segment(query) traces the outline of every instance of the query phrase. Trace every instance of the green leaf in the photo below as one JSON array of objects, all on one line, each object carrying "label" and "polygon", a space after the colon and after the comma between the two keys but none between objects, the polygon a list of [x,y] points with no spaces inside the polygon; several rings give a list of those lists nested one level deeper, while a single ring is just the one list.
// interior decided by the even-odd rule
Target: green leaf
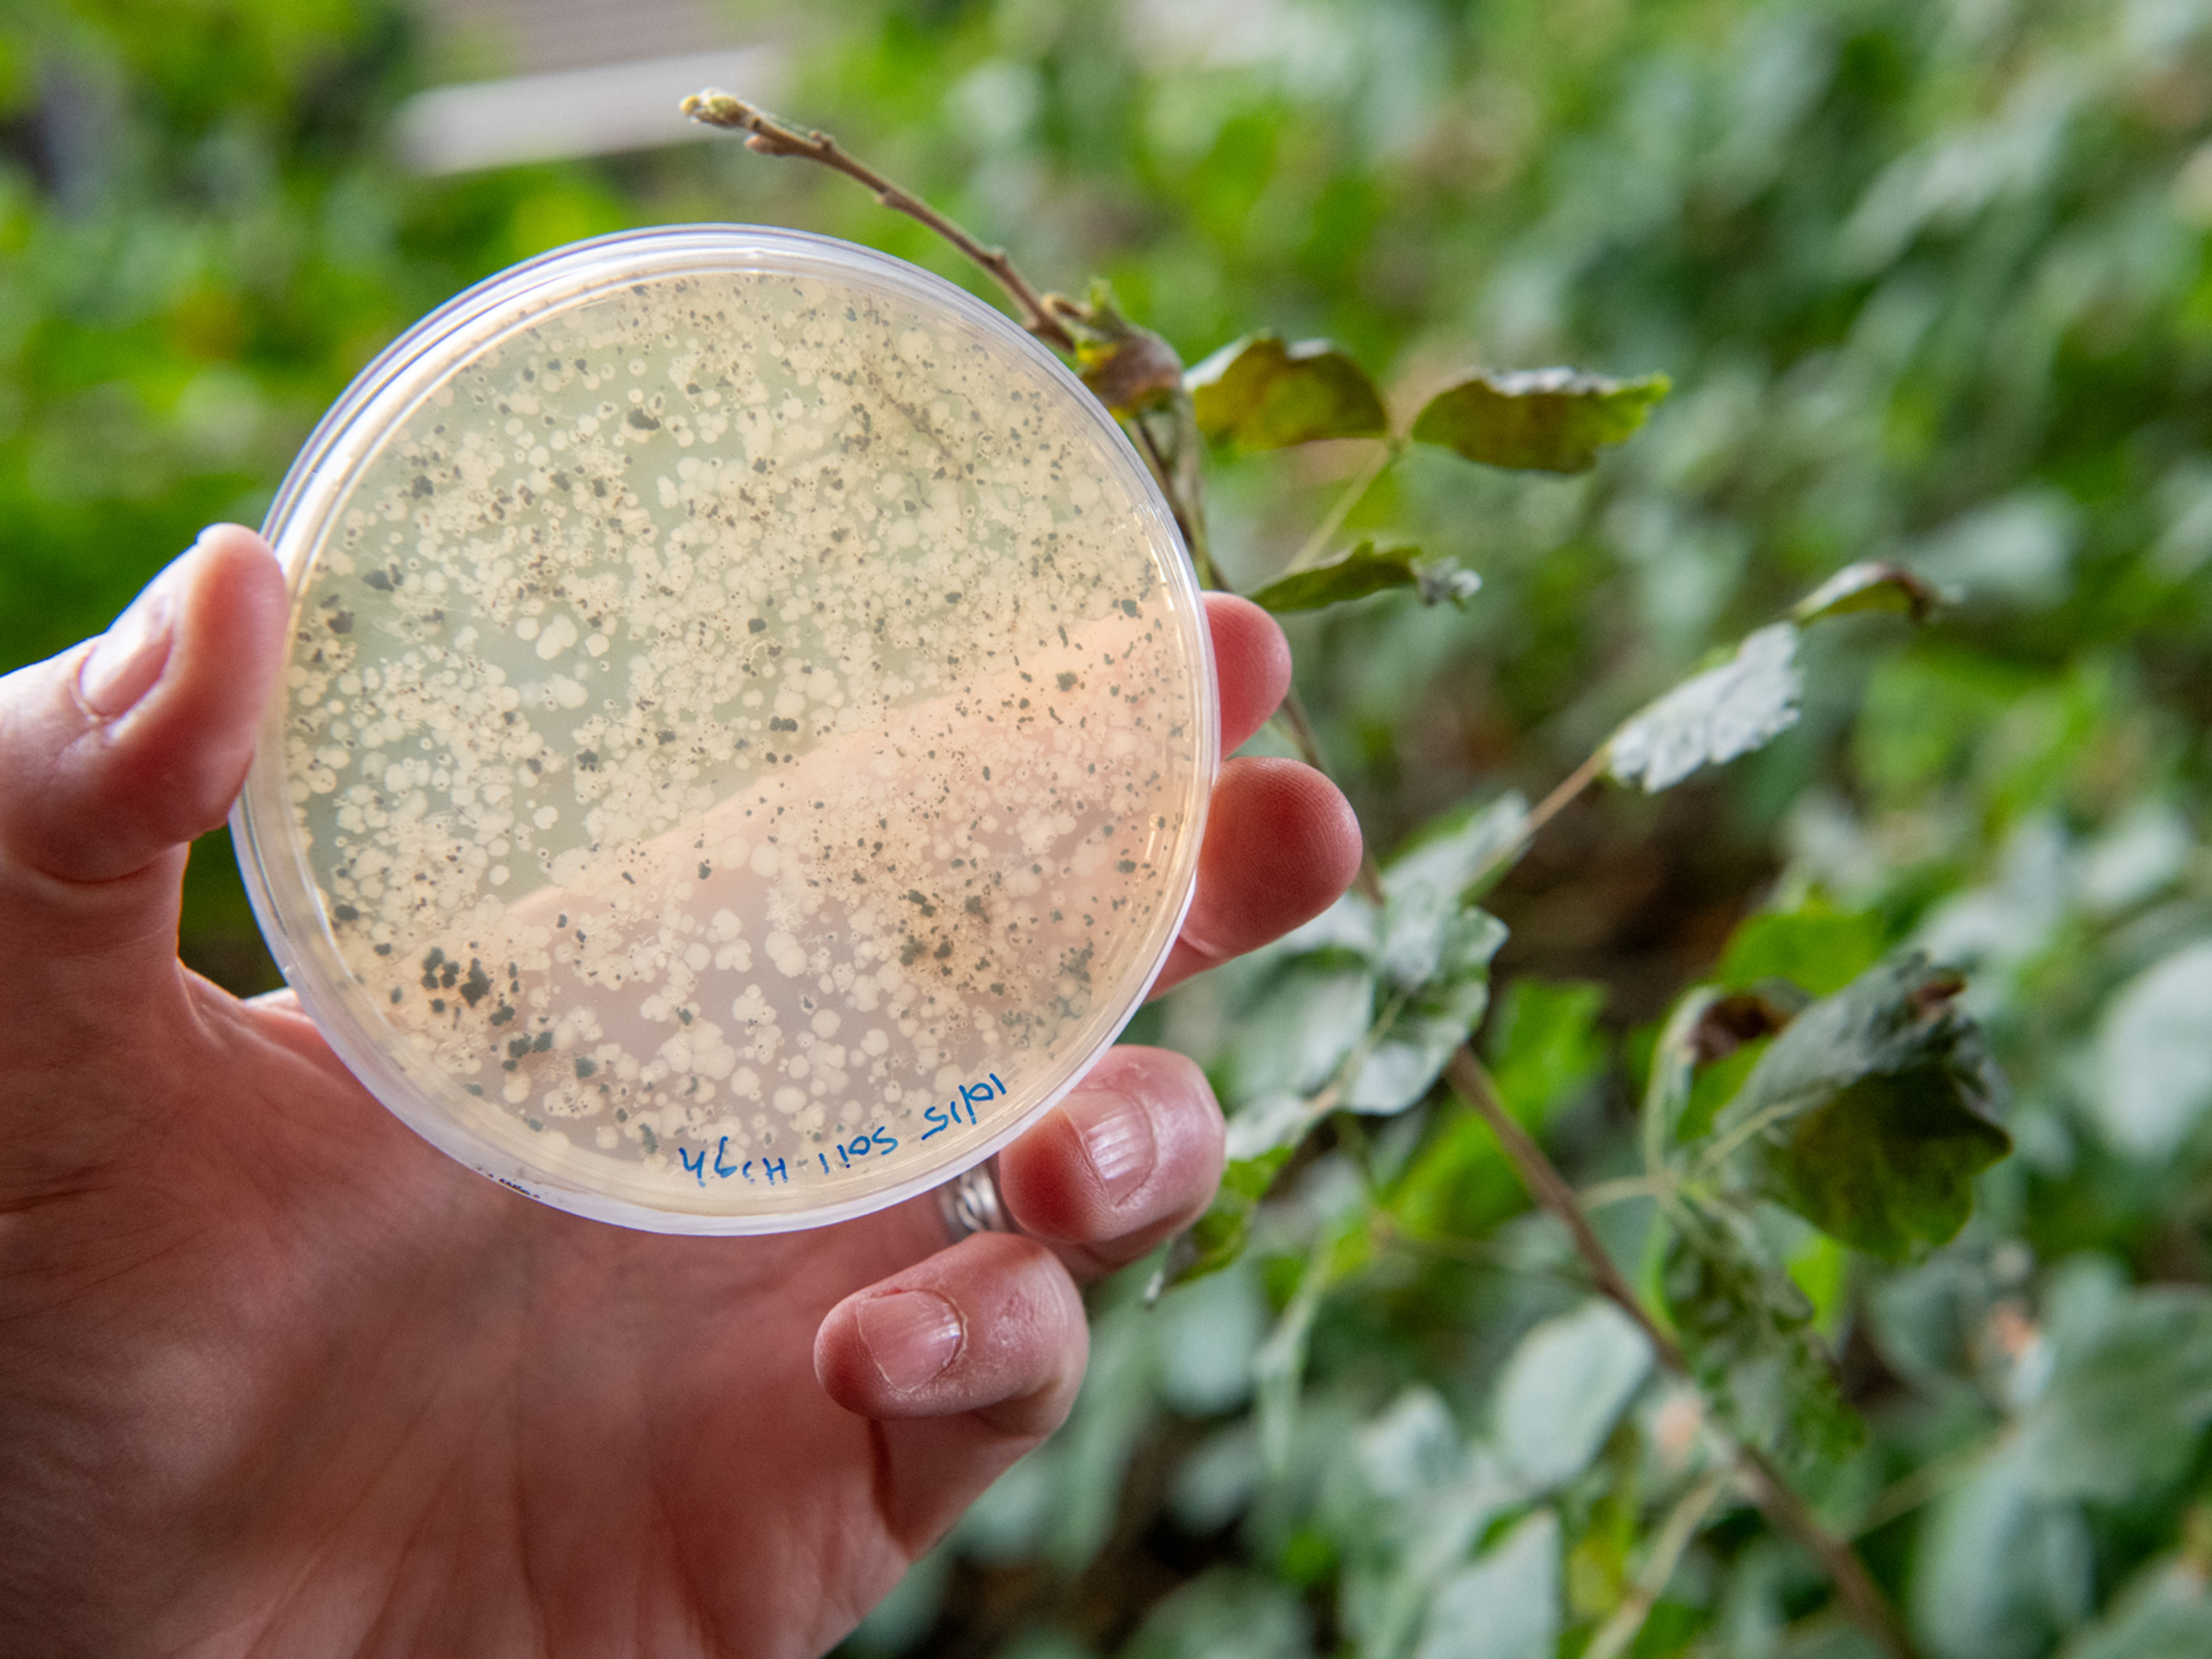
[{"label": "green leaf", "polygon": [[1619,782],[1639,783],[1649,794],[1671,787],[1704,766],[1725,762],[1759,747],[1797,723],[1802,679],[1794,663],[1797,629],[1781,622],[1749,635],[1728,662],[1694,677],[1653,701],[1617,730],[1606,746],[1606,769]]},{"label": "green leaf", "polygon": [[1488,1006],[1488,966],[1508,935],[1503,924],[1463,897],[1472,879],[1518,840],[1525,822],[1525,808],[1518,795],[1508,795],[1465,817],[1447,830],[1430,836],[1393,862],[1382,877],[1386,899],[1378,924],[1375,963],[1381,983],[1396,989],[1395,1012],[1352,1081],[1343,1102],[1349,1110],[1378,1114],[1394,1113],[1418,1101],[1434,1083],[1453,1049],[1465,1041]]},{"label": "green leaf", "polygon": [[2200,1659],[2212,1650],[2212,1591],[2199,1564],[2183,1556],[2158,1559],[2119,1594],[2104,1618],[2078,1631],[2061,1652],[2060,1659]]},{"label": "green leaf", "polygon": [[1579,981],[1548,982],[1523,975],[1513,980],[1503,991],[1486,1039],[1494,1082],[1512,1114],[1521,1121],[1547,1120],[1559,1110],[1580,1100],[1606,1074],[1612,1048],[1602,1023],[1608,996],[1605,985]]},{"label": "green leaf", "polygon": [[1477,373],[1438,393],[1419,412],[1410,431],[1413,440],[1449,448],[1469,460],[1499,467],[1572,473],[1587,470],[1594,464],[1597,450],[1632,436],[1672,384],[1663,373],[1624,382],[1554,367],[1524,372]]},{"label": "green leaf", "polygon": [[2212,1103],[2212,939],[2198,939],[2182,947],[2128,981],[2108,1002],[2098,1030],[2095,1109],[2107,1141],[2123,1152],[2148,1160],[2169,1158],[2192,1137]]},{"label": "green leaf", "polygon": [[1439,560],[1423,561],[1418,547],[1396,546],[1379,548],[1371,542],[1364,542],[1332,562],[1284,576],[1248,595],[1257,604],[1277,614],[1317,609],[1402,587],[1414,587],[1425,605],[1447,601],[1461,605],[1481,588],[1481,579],[1476,572]]},{"label": "green leaf", "polygon": [[1904,568],[1877,561],[1864,561],[1842,568],[1799,602],[1790,612],[1791,620],[1801,626],[1828,618],[1863,611],[1889,611],[1906,613],[1915,623],[1926,620],[1943,600],[1938,589]]},{"label": "green leaf", "polygon": [[1576,1312],[1540,1323],[1518,1344],[1500,1381],[1496,1397],[1494,1438],[1506,1462],[1537,1490],[1566,1485],[1589,1464],[1650,1371],[1653,1356],[1648,1338],[1628,1317],[1609,1302],[1593,1300]]},{"label": "green leaf", "polygon": [[1388,416],[1379,391],[1360,364],[1324,340],[1288,345],[1272,334],[1255,334],[1223,347],[1189,371],[1182,382],[1193,398],[1200,429],[1210,438],[1247,451],[1279,448],[1324,439],[1383,436],[1388,430]]},{"label": "green leaf", "polygon": [[1135,328],[1110,339],[1078,342],[1077,367],[1084,383],[1118,417],[1157,405],[1174,395],[1181,384],[1181,360],[1164,339],[1148,331]]},{"label": "green leaf", "polygon": [[1171,1243],[1167,1257],[1148,1288],[1147,1296],[1156,1300],[1165,1289],[1220,1272],[1240,1259],[1246,1249],[1259,1205],[1295,1146],[1295,1137],[1271,1147],[1254,1157],[1229,1159],[1212,1203],[1195,1223]]},{"label": "green leaf", "polygon": [[1395,1113],[1418,1102],[1426,1094],[1458,1045],[1465,1041],[1488,1006],[1488,964],[1508,934],[1503,923],[1472,907],[1447,920],[1434,971],[1418,982],[1359,1067],[1342,1101],[1348,1110],[1375,1114]]},{"label": "green leaf", "polygon": [[1836,993],[1880,959],[1885,936],[1880,918],[1869,912],[1839,912],[1816,894],[1792,912],[1760,912],[1742,922],[1729,939],[1715,977],[1731,990],[1750,990],[1768,981],[1785,981],[1815,997]]},{"label": "green leaf", "polygon": [[1755,1189],[1853,1247],[1889,1260],[1904,1260],[1954,1237],[1971,1212],[1973,1176],[2010,1151],[2008,1134],[1988,1116],[2003,1087],[1972,1021],[1954,1005],[1964,982],[1914,953],[1867,971],[1842,991],[1806,1007],[1775,1040],[1714,1126],[1716,1138],[1744,1143],[1735,1162]]},{"label": "green leaf", "polygon": [[1552,1510],[1541,1508],[1518,1524],[1513,1530],[1444,1583],[1437,1595],[1413,1659],[1552,1659],[1559,1648],[1563,1623],[1560,1524]]},{"label": "green leaf", "polygon": [[[1450,1113],[1399,1177],[1389,1196],[1389,1209],[1404,1231],[1415,1237],[1478,1236],[1529,1207],[1527,1193],[1491,1131],[1478,1117]],[[1508,1097],[1509,1111],[1533,1134],[1540,1135],[1572,1096],[1531,1100]]]},{"label": "green leaf", "polygon": [[1302,1265],[1297,1286],[1271,1332],[1252,1358],[1255,1425],[1260,1441],[1263,1465],[1278,1475],[1287,1469],[1313,1323],[1323,1299],[1340,1276],[1339,1246],[1359,1224],[1356,1218],[1341,1218],[1322,1227]]},{"label": "green leaf", "polygon": [[2212,1423],[2212,1294],[2194,1287],[2163,1286],[2128,1291],[2083,1320],[2053,1320],[2049,1337],[2054,1349],[2050,1378],[2024,1416],[2018,1454],[2031,1487],[2045,1497],[2120,1502],[2176,1483],[2186,1475],[2206,1426]]},{"label": "green leaf", "polygon": [[1391,904],[1406,907],[1418,903],[1449,906],[1477,897],[1510,866],[1527,837],[1528,802],[1518,791],[1509,791],[1500,795],[1462,805],[1429,820],[1391,861],[1382,877]]},{"label": "green leaf", "polygon": [[1646,1163],[1654,1172],[1665,1166],[1670,1147],[1704,1135],[1721,1108],[1739,1090],[1769,1037],[1784,1028],[1803,998],[1793,996],[1786,1007],[1758,993],[1724,993],[1712,986],[1693,987],[1678,1003],[1654,1042],[1643,1104],[1643,1142]]},{"label": "green leaf", "polygon": [[[1219,1566],[1181,1584],[1151,1608],[1122,1653],[1128,1659],[1300,1659],[1312,1652],[1311,1618],[1295,1587],[1244,1571]],[[1031,1638],[1009,1645],[1036,1658],[1088,1653],[1087,1647],[1055,1645]]]},{"label": "green leaf", "polygon": [[1647,1169],[1654,1175],[1665,1166],[1666,1157],[1690,1102],[1697,1069],[1696,1030],[1719,994],[1708,986],[1692,987],[1677,1005],[1654,1038],[1641,1107],[1641,1141]]},{"label": "green leaf", "polygon": [[1240,1104],[1275,1094],[1308,1095],[1326,1082],[1356,1043],[1366,1034],[1374,1018],[1375,997],[1372,971],[1340,956],[1319,956],[1293,962],[1275,978],[1254,1009],[1241,1022],[1220,1066],[1218,1081],[1226,1098]]},{"label": "green leaf", "polygon": [[1678,1225],[1666,1243],[1661,1268],[1661,1290],[1691,1371],[1716,1410],[1735,1434],[1788,1465],[1801,1465],[1842,1456],[1859,1443],[1864,1430],[1842,1398],[1829,1359],[1813,1328],[1815,1309],[1740,1214],[1684,1200],[1672,1212]]},{"label": "green leaf", "polygon": [[1108,284],[1094,280],[1086,301],[1080,304],[1055,296],[1052,301],[1055,314],[1077,340],[1077,370],[1087,387],[1118,417],[1129,417],[1173,400],[1182,392],[1182,364],[1179,356],[1162,336],[1132,323],[1119,311]]},{"label": "green leaf", "polygon": [[1406,1655],[1418,1637],[1440,1586],[1465,1566],[1467,1554],[1498,1521],[1526,1503],[1526,1489],[1487,1448],[1467,1444],[1441,1396],[1418,1384],[1404,1392],[1382,1414],[1351,1434],[1343,1457],[1322,1499],[1332,1529],[1344,1544],[1349,1568],[1342,1581],[1337,1622],[1359,1653]]},{"label": "green leaf", "polygon": [[2027,1659],[2050,1653],[2056,1635],[2079,1620],[2094,1603],[2093,1560],[2088,1530],[2077,1505],[2051,1500],[2034,1489],[2030,1473],[2017,1454],[2000,1454],[1936,1502],[1924,1520],[1911,1584],[1915,1627],[1924,1631],[1936,1659]]}]

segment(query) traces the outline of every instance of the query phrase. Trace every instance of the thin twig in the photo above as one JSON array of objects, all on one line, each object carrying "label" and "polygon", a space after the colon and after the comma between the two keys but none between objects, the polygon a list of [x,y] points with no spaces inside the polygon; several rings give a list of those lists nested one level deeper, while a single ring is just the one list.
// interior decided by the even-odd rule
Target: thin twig
[{"label": "thin twig", "polygon": [[1056,349],[1073,356],[1077,343],[1002,249],[984,244],[947,217],[845,152],[832,136],[818,130],[802,131],[726,92],[711,88],[684,99],[682,111],[703,124],[746,131],[747,147],[761,155],[806,159],[845,174],[871,191],[882,206],[914,218],[950,243],[993,277],[1020,311],[1027,330]]},{"label": "thin twig", "polygon": [[1896,1613],[1847,1541],[1830,1531],[1758,1448],[1738,1444],[1735,1462],[1759,1508],[1818,1559],[1852,1618],[1893,1659],[1919,1659],[1918,1650]]},{"label": "thin twig", "polygon": [[1202,586],[1222,592],[1234,593],[1222,578],[1210,555],[1210,540],[1202,506],[1186,500],[1168,460],[1161,453],[1154,434],[1140,415],[1124,419],[1124,427],[1132,436],[1170,507],[1184,540]]},{"label": "thin twig", "polygon": [[1382,439],[1372,456],[1338,496],[1330,510],[1279,574],[1285,576],[1303,571],[1317,563],[1350,512],[1401,450],[1397,439]]},{"label": "thin twig", "polygon": [[1610,757],[1609,746],[1600,746],[1529,812],[1515,836],[1494,850],[1476,870],[1467,884],[1469,890],[1479,890],[1492,876],[1517,858],[1541,830],[1603,773]]},{"label": "thin twig", "polygon": [[1730,1477],[1724,1470],[1708,1476],[1683,1497],[1668,1515],[1643,1570],[1616,1611],[1598,1630],[1584,1652],[1582,1659],[1615,1659],[1629,1649],[1643,1627],[1685,1552]]},{"label": "thin twig", "polygon": [[1488,1071],[1468,1045],[1462,1044],[1446,1063],[1445,1075],[1452,1085],[1488,1125],[1534,1198],[1568,1227],[1580,1255],[1597,1289],[1614,1302],[1641,1328],[1657,1357],[1671,1371],[1687,1372],[1684,1358],[1673,1337],[1651,1316],[1592,1229],[1571,1188],[1537,1143],[1510,1113]]},{"label": "thin twig", "polygon": [[1853,1537],[1864,1537],[1940,1496],[1981,1468],[2007,1438],[2001,1434],[1966,1445],[1907,1474],[1877,1494],[1852,1530]]},{"label": "thin twig", "polygon": [[1524,839],[1532,839],[1603,773],[1610,759],[1610,747],[1602,746],[1589,756],[1532,810],[1524,827]]}]

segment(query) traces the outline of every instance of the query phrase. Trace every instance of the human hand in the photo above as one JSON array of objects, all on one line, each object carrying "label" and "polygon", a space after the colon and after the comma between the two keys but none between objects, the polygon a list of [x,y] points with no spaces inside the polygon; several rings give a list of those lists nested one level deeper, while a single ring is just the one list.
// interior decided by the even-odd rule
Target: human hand
[{"label": "human hand", "polygon": [[[931,1198],[830,1229],[751,1240],[676,1238],[621,1230],[538,1206],[471,1172],[416,1138],[347,1074],[288,994],[241,1004],[175,960],[179,881],[189,840],[219,823],[242,777],[285,645],[287,598],[274,559],[251,532],[218,527],[162,574],[102,639],[0,680],[0,991],[10,1015],[0,1068],[0,1652],[39,1653],[805,1654],[830,1646],[994,1477],[1063,1420],[1081,1376],[1087,1344],[1076,1279],[1134,1260],[1201,1211],[1220,1172],[1221,1120],[1197,1068],[1167,1052],[1121,1047],[999,1160],[1005,1200],[1029,1236],[981,1234],[948,1248]],[[1214,796],[1196,900],[1159,988],[1277,935],[1328,904],[1358,863],[1357,824],[1331,784],[1289,761],[1227,763]],[[1211,602],[1226,747],[1256,730],[1288,684],[1282,636],[1253,606]]]}]

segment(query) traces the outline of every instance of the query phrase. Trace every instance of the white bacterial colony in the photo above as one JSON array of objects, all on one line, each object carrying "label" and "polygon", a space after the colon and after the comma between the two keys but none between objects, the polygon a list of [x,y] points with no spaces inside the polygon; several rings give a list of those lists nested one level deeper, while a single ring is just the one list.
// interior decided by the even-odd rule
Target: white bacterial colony
[{"label": "white bacterial colony", "polygon": [[286,720],[286,776],[310,871],[364,1018],[436,1105],[548,1177],[672,1210],[734,1215],[846,1201],[948,1165],[1056,1085],[1117,1023],[1180,910],[1202,797],[1200,624],[1164,561],[1177,558],[1108,441],[1038,364],[875,288],[734,272],[627,283],[538,315],[449,375],[381,441],[332,512],[297,607]]}]

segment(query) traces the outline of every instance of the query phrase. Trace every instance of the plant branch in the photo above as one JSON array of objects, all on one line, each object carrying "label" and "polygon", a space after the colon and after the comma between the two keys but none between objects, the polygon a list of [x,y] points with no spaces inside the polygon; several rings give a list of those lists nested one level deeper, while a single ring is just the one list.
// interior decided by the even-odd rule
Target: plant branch
[{"label": "plant branch", "polygon": [[1584,1212],[1641,1198],[1657,1198],[1663,1195],[1663,1182],[1649,1176],[1636,1176],[1602,1181],[1580,1190],[1577,1194],[1578,1202]]},{"label": "plant branch", "polygon": [[1220,592],[1234,592],[1221,577],[1210,556],[1210,542],[1202,504],[1188,500],[1149,427],[1140,415],[1124,418],[1123,425],[1132,437],[1168,504],[1184,540],[1202,586]]},{"label": "plant branch", "polygon": [[1307,570],[1319,561],[1349,513],[1402,449],[1398,440],[1387,437],[1379,443],[1374,453],[1339,495],[1328,512],[1280,574],[1288,575]]},{"label": "plant branch", "polygon": [[1827,1528],[1811,1509],[1757,1448],[1738,1443],[1735,1462],[1759,1508],[1817,1558],[1836,1588],[1847,1612],[1891,1659],[1920,1659],[1919,1652],[1908,1631],[1848,1542]]},{"label": "plant branch", "polygon": [[1507,1109],[1488,1072],[1467,1044],[1462,1044],[1447,1063],[1444,1076],[1492,1131],[1523,1182],[1537,1203],[1566,1225],[1595,1288],[1622,1310],[1641,1330],[1658,1359],[1671,1371],[1686,1374],[1687,1366],[1679,1347],[1649,1313],[1592,1229],[1572,1189],[1541,1147]]},{"label": "plant branch", "polygon": [[[1665,1368],[1695,1382],[1679,1345],[1654,1321],[1592,1229],[1574,1192],[1532,1135],[1511,1115],[1488,1072],[1470,1048],[1463,1043],[1446,1065],[1446,1077],[1490,1128],[1531,1195],[1567,1227],[1595,1288],[1620,1308],[1642,1332]],[[1889,1605],[1847,1542],[1829,1530],[1758,1449],[1737,1442],[1733,1453],[1735,1465],[1760,1511],[1818,1559],[1849,1613],[1890,1659],[1919,1659],[1918,1652]]]},{"label": "plant branch", "polygon": [[766,156],[800,158],[817,162],[850,177],[870,190],[881,206],[913,218],[940,236],[992,276],[1017,306],[1029,332],[1061,352],[1074,355],[1077,342],[1001,248],[987,246],[945,215],[845,152],[831,135],[818,130],[798,131],[768,112],[718,89],[708,89],[684,99],[682,111],[703,124],[747,132],[747,148]]},{"label": "plant branch", "polygon": [[1470,890],[1479,890],[1492,876],[1517,858],[1551,820],[1603,774],[1610,757],[1609,745],[1601,745],[1529,813],[1516,836],[1495,850],[1477,869],[1467,884]]}]

